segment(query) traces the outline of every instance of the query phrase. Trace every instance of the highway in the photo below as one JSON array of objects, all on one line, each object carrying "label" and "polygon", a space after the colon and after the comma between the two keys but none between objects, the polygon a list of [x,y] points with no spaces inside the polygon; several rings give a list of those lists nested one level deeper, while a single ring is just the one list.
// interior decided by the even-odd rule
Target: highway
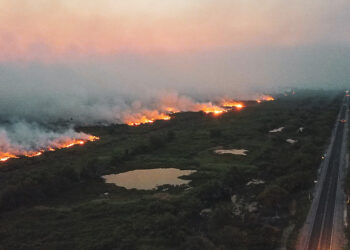
[{"label": "highway", "polygon": [[[333,134],[333,138],[324,163],[322,167],[322,171],[320,175],[315,197],[307,219],[306,224],[302,230],[301,241],[297,247],[297,249],[317,250],[330,249],[340,249],[339,242],[335,242],[334,238],[339,238],[334,236],[336,234],[342,234],[343,228],[343,213],[340,211],[344,210],[345,203],[344,194],[341,187],[342,183],[343,174],[345,167],[345,155],[346,147],[348,107],[349,97],[346,96],[342,105],[340,111]],[[340,219],[336,217],[341,217]]]}]

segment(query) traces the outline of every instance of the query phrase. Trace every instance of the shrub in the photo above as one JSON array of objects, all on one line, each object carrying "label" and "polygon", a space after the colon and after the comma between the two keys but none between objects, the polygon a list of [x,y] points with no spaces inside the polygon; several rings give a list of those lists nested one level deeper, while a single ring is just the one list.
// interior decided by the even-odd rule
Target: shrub
[{"label": "shrub", "polygon": [[210,131],[210,137],[213,138],[221,137],[222,135],[222,134],[221,130],[217,129],[213,129],[211,130]]},{"label": "shrub", "polygon": [[161,136],[157,135],[152,135],[149,140],[150,140],[150,144],[153,148],[157,149],[163,147],[165,145],[165,141],[164,140]]},{"label": "shrub", "polygon": [[258,195],[258,201],[259,199],[261,203],[268,208],[276,208],[277,205],[281,203],[288,194],[288,192],[283,188],[277,185],[270,185],[266,187],[263,192]]}]

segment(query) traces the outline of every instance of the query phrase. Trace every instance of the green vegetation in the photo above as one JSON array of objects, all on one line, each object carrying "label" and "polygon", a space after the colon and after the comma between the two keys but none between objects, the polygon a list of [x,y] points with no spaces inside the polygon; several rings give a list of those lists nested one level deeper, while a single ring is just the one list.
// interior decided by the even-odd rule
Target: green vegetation
[{"label": "green vegetation", "polygon": [[[349,225],[350,220],[349,216],[350,212],[350,176],[349,165],[347,165],[346,173],[346,175],[344,179],[344,189],[345,193],[347,196],[347,207],[346,205],[347,213],[347,222]],[[345,228],[345,235],[347,239],[346,245],[344,248],[344,250],[346,250],[350,249],[350,240],[349,242],[350,236],[350,230],[349,226]],[[347,147],[348,145],[348,152],[350,149],[350,142],[348,141]],[[349,158],[347,153],[347,164],[349,164]],[[346,131],[349,133],[350,131]],[[349,135],[348,136],[349,138]]]},{"label": "green vegetation", "polygon": [[[283,229],[292,224],[296,225],[287,246],[292,249],[298,230],[303,222],[310,203],[308,196],[313,187],[321,157],[327,143],[340,106],[342,94],[317,91],[300,91],[295,96],[282,96],[275,101],[260,104],[248,103],[248,107],[240,111],[232,111],[218,117],[192,112],[176,114],[172,120],[134,127],[123,125],[84,127],[79,130],[101,137],[100,141],[55,152],[48,152],[37,158],[22,158],[0,163],[0,249],[197,249],[273,249],[279,246]],[[198,170],[189,176],[191,188],[181,186],[149,191],[130,190],[103,183],[101,175],[137,169],[168,167]],[[231,155],[218,155],[213,152],[217,147],[247,149],[247,156]],[[270,129],[285,127],[281,133],[269,133]],[[246,185],[251,180],[263,180],[265,183]],[[299,141],[294,144],[286,143],[288,137]],[[303,132],[299,131],[300,126],[304,128]]]}]

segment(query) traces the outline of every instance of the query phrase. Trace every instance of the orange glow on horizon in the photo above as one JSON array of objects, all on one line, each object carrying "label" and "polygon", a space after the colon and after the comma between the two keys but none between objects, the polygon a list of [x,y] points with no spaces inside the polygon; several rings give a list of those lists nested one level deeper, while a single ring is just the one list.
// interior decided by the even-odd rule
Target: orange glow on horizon
[{"label": "orange glow on horizon", "polygon": [[[257,46],[274,44],[280,46],[294,46],[308,41],[304,29],[297,29],[293,34],[282,32],[284,26],[287,22],[277,9],[274,3],[266,4],[272,11],[263,11],[258,4],[250,3],[239,3],[233,4],[228,1],[202,1],[199,9],[197,1],[182,0],[178,1],[165,0],[161,1],[152,1],[151,5],[145,0],[113,1],[108,0],[94,1],[77,0],[73,1],[63,0],[39,1],[32,3],[24,1],[2,0],[0,4],[1,13],[0,20],[0,60],[41,60],[54,61],[60,59],[80,58],[84,56],[108,56],[128,52],[141,54],[170,52],[174,53],[227,48],[239,48],[243,45]],[[277,19],[283,19],[278,26],[273,20]],[[305,10],[294,10],[296,16]]]}]

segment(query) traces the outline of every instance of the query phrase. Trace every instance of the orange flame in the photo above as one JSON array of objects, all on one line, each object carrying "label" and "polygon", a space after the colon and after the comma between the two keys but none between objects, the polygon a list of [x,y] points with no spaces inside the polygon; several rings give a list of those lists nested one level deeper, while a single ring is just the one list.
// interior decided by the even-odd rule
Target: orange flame
[{"label": "orange flame", "polygon": [[72,146],[79,145],[83,145],[88,141],[92,142],[101,139],[98,137],[90,135],[87,139],[73,139],[67,142],[67,141],[59,145],[57,145],[53,147],[48,147],[48,148],[37,151],[26,152],[19,154],[15,155],[15,154],[0,152],[0,162],[4,162],[10,159],[17,158],[21,155],[29,158],[41,156],[45,151],[54,151],[58,149],[67,148],[74,147]]},{"label": "orange flame", "polygon": [[138,126],[142,124],[147,124],[152,123],[157,120],[170,120],[171,118],[169,115],[161,113],[160,114],[157,112],[150,112],[150,114],[146,115],[141,115],[137,114],[133,116],[128,117],[126,121],[126,123],[130,126]]},{"label": "orange flame", "polygon": [[[93,136],[91,134],[87,140],[79,139],[74,139],[74,140],[61,145],[58,149],[64,148],[68,148],[72,147],[76,145],[83,145],[88,141],[92,142],[100,139],[99,137]],[[55,149],[51,148],[50,147],[49,151],[55,151]]]},{"label": "orange flame", "polygon": [[225,112],[226,112],[226,110],[220,107],[213,105],[210,103],[208,104],[202,104],[201,107],[200,111],[202,111],[207,114],[220,115]]},{"label": "orange flame", "polygon": [[171,114],[175,113],[180,112],[180,110],[176,108],[172,107],[168,107],[164,109],[166,110],[166,111]]},{"label": "orange flame", "polygon": [[232,108],[241,109],[245,107],[244,103],[243,102],[233,101],[223,101],[221,104],[222,107],[228,108]]},{"label": "orange flame", "polygon": [[24,156],[32,158],[30,157],[36,157],[42,155],[43,151],[39,151],[37,152],[31,152],[27,154],[24,154]]},{"label": "orange flame", "polygon": [[275,99],[274,97],[267,95],[263,95],[261,96],[257,99],[255,100],[259,103],[260,103],[264,101],[274,101]]},{"label": "orange flame", "polygon": [[12,158],[18,158],[17,156],[9,153],[4,153],[0,152],[0,162],[4,162]]},{"label": "orange flame", "polygon": [[224,112],[226,111],[219,108],[211,107],[205,107],[207,108],[203,108],[201,111],[205,112],[207,114],[211,114],[211,113],[215,115],[219,115],[223,113]]},{"label": "orange flame", "polygon": [[[130,114],[125,117],[124,122],[130,126],[138,126],[142,124],[149,124],[154,122],[157,120],[170,120],[171,116],[169,114],[178,112],[183,111],[175,107],[171,106],[167,106],[160,109],[163,111],[153,110],[145,110],[139,113],[134,114]],[[188,106],[192,107],[183,109],[186,111],[190,110],[191,111],[201,111],[207,114],[212,114],[216,116],[228,111],[222,107],[214,105],[210,102],[206,103],[194,103]]]}]

